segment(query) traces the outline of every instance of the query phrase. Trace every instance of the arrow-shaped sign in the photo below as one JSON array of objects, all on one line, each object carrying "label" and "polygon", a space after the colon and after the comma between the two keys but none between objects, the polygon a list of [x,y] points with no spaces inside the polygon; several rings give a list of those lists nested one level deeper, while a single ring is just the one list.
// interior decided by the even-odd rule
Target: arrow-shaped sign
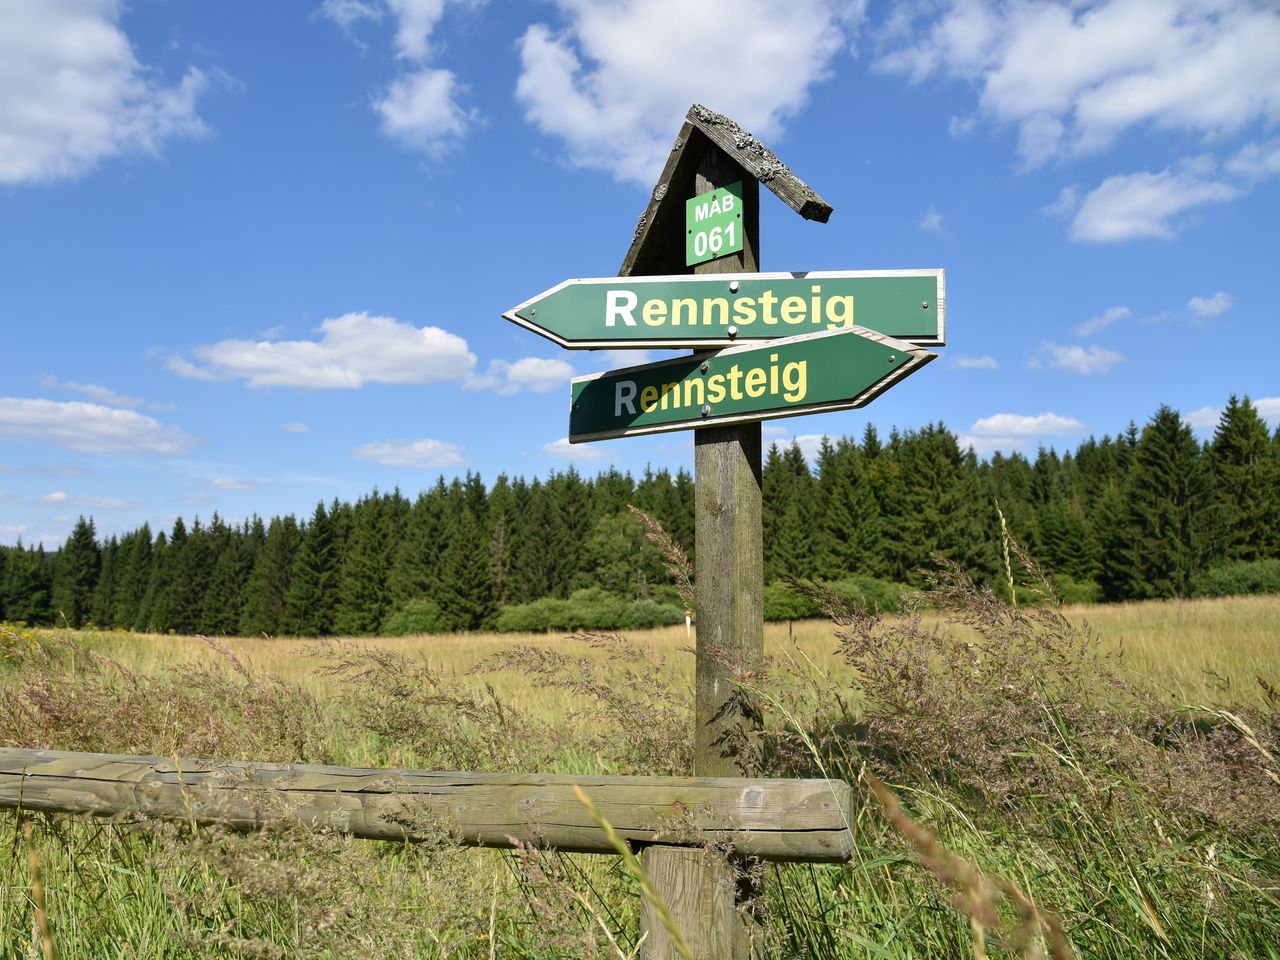
[{"label": "arrow-shaped sign", "polygon": [[576,443],[625,436],[730,424],[863,406],[884,390],[935,358],[935,354],[860,326],[845,329],[791,337],[585,376],[572,380],[569,440]]},{"label": "arrow-shaped sign", "polygon": [[823,331],[847,329],[857,325],[917,345],[942,345],[945,341],[945,278],[943,269],[793,273],[689,275],[568,280],[502,314],[506,318],[568,348],[722,347],[736,342],[768,340]]}]

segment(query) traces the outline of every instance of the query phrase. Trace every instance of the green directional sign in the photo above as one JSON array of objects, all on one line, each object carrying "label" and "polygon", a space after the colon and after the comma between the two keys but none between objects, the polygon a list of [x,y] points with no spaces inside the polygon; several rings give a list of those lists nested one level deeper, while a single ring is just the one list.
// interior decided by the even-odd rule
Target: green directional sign
[{"label": "green directional sign", "polygon": [[742,181],[686,200],[686,265],[693,265],[739,252],[743,249],[743,196]]},{"label": "green directional sign", "polygon": [[743,341],[764,340],[860,326],[918,345],[942,345],[945,341],[945,278],[943,270],[870,271],[659,276],[568,280],[502,314],[508,319],[568,348],[722,347]]},{"label": "green directional sign", "polygon": [[785,338],[575,378],[571,384],[570,442],[583,442],[617,437],[737,423],[863,406],[884,390],[934,358],[936,354],[856,325],[851,328]]}]

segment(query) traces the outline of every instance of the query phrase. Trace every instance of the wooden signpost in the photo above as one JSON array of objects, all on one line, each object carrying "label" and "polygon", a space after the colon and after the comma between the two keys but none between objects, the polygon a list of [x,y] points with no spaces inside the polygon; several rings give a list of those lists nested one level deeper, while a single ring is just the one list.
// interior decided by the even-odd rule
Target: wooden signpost
[{"label": "wooden signpost", "polygon": [[[703,777],[755,776],[760,710],[752,694],[752,679],[763,660],[763,583],[761,419],[861,406],[935,357],[921,347],[945,343],[945,288],[942,270],[759,274],[759,185],[763,184],[804,218],[826,222],[833,209],[753,136],[722,115],[695,104],[688,113],[616,278],[567,281],[502,314],[508,319],[568,348],[714,347],[716,351],[577,378],[571,388],[570,441],[580,442],[679,429],[695,429],[696,668],[694,776]],[[759,941],[748,871],[711,851],[656,845],[644,847],[642,862],[697,960],[758,957]],[[679,955],[665,927],[648,904],[642,910],[643,958],[671,960]]]},{"label": "wooden signpost", "polygon": [[701,427],[720,426],[863,406],[880,393],[936,356],[904,342],[855,326],[847,329],[781,339],[575,378],[572,382],[569,440],[574,443]]},{"label": "wooden signpost", "polygon": [[889,270],[794,273],[760,273],[630,278],[569,279],[503,314],[506,318],[567,348],[718,347],[749,340],[766,341],[794,335],[860,326],[922,346],[943,344],[945,337],[945,280],[942,270]]}]

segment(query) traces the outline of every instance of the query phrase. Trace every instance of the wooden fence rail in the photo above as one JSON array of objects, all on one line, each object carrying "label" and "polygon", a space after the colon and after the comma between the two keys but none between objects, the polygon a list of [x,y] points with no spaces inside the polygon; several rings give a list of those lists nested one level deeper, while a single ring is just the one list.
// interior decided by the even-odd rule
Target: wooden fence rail
[{"label": "wooden fence rail", "polygon": [[851,858],[851,788],[842,781],[726,778],[686,778],[448,772],[249,762],[225,762],[23,749],[0,749],[0,808],[109,817],[139,816],[213,824],[248,832],[285,819],[366,839],[407,840],[439,839],[443,828],[469,846],[511,847],[513,841],[567,851],[610,854],[616,852],[575,795],[574,786],[580,786],[619,835],[634,847],[715,845],[739,856],[790,862],[845,862]]}]

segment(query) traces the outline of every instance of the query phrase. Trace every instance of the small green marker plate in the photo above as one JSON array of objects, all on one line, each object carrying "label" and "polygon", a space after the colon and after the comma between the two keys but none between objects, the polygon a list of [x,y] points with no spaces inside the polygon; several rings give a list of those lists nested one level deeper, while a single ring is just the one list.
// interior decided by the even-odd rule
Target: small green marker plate
[{"label": "small green marker plate", "polygon": [[743,248],[743,187],[741,181],[686,200],[686,264],[692,265],[740,252]]}]

